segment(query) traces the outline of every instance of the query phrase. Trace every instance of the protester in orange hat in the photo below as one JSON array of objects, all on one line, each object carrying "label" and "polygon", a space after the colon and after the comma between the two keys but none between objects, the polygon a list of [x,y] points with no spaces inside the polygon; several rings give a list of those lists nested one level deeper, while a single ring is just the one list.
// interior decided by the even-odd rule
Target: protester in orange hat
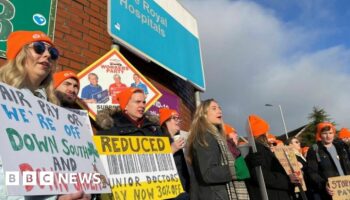
[{"label": "protester in orange hat", "polygon": [[276,146],[284,146],[284,145],[283,141],[277,139],[275,140]]},{"label": "protester in orange hat", "polygon": [[270,144],[271,143],[272,143],[276,141],[276,136],[270,133],[267,133],[267,138]]},{"label": "protester in orange hat", "polygon": [[[22,90],[23,92],[31,94],[55,104],[59,105],[59,101],[55,94],[53,84],[53,74],[55,70],[57,60],[59,57],[58,51],[49,37],[40,31],[15,31],[8,36],[7,43],[7,50],[6,54],[7,58],[7,62],[0,68],[0,81],[14,87]],[[91,199],[91,196],[86,194],[83,191],[71,194],[61,195],[51,198],[62,200]],[[34,196],[30,197],[25,197],[25,199],[47,199],[51,197],[44,196]],[[0,164],[0,172],[2,172],[2,167]]]},{"label": "protester in orange hat", "polygon": [[185,142],[184,137],[180,135],[180,124],[181,120],[179,115],[177,111],[172,109],[166,108],[160,108],[159,111],[159,122],[161,126],[162,130],[163,133],[171,138],[172,149],[173,153],[175,153],[184,148]]},{"label": "protester in orange hat", "polygon": [[344,142],[349,146],[350,144],[350,132],[347,128],[343,128],[339,131],[338,138],[340,139]]},{"label": "protester in orange hat", "polygon": [[186,162],[183,150],[185,143],[184,135],[180,135],[180,125],[181,121],[179,113],[175,110],[167,108],[159,108],[159,116],[161,128],[162,132],[170,138],[171,148],[172,146],[173,155],[176,166],[179,176],[182,185],[185,192],[178,195],[175,199],[189,200],[190,180],[189,173]]},{"label": "protester in orange hat", "polygon": [[308,152],[309,148],[310,147],[306,146],[302,148],[302,154],[306,159],[306,156]]},{"label": "protester in orange hat", "polygon": [[56,62],[59,56],[58,50],[54,46],[50,38],[40,31],[15,31],[10,34],[7,40],[7,61],[0,69],[0,81],[7,84],[33,94],[39,97],[49,101],[55,104],[59,104],[54,92],[52,84],[52,74],[55,72]]},{"label": "protester in orange hat", "polygon": [[234,143],[236,145],[238,145],[239,136],[238,135],[236,129],[232,127],[232,126],[228,124],[224,124],[225,133],[227,137],[231,139]]},{"label": "protester in orange hat", "polygon": [[244,181],[250,178],[249,170],[245,162],[244,158],[241,154],[240,150],[237,148],[238,140],[238,135],[236,131],[232,126],[228,124],[224,124],[224,131],[226,135],[227,140],[226,138],[228,148],[230,152],[231,152],[235,160],[235,165],[234,163],[235,168],[235,172],[238,180],[234,180],[234,184],[239,186],[240,184],[241,188],[240,190],[236,192],[238,197],[238,199],[245,199],[245,197],[249,196],[248,193],[246,186]]},{"label": "protester in orange hat", "polygon": [[120,105],[119,110],[114,110],[108,109],[100,111],[97,115],[96,120],[97,125],[99,125],[102,130],[99,130],[97,134],[102,135],[107,135],[116,134],[120,135],[143,136],[163,136],[159,126],[154,122],[149,120],[145,115],[146,102],[146,98],[144,93],[142,89],[136,88],[127,88],[118,94],[117,98]]},{"label": "protester in orange hat", "polygon": [[275,146],[279,145],[278,144],[277,141],[276,136],[270,133],[268,133],[266,134],[268,143],[269,146],[271,151],[274,152]]},{"label": "protester in orange hat", "polygon": [[259,137],[261,135],[265,135],[269,130],[269,124],[264,120],[257,115],[250,115],[248,121],[249,119],[249,126],[250,130],[254,137]]},{"label": "protester in orange hat", "polygon": [[348,149],[347,145],[342,142],[337,141],[336,143],[334,140],[336,131],[334,125],[329,122],[322,122],[316,125],[316,135],[320,135],[321,141],[319,141],[310,148],[307,154],[307,162],[309,170],[310,179],[314,195],[316,195],[321,199],[332,199],[334,192],[327,183],[329,177],[348,175],[350,175],[350,161],[349,156]]},{"label": "protester in orange hat", "polygon": [[316,137],[316,142],[323,140],[321,138],[321,129],[322,131],[325,127],[329,127],[335,134],[335,130],[336,132],[334,125],[332,123],[328,122],[322,122],[318,124],[317,123],[316,130],[316,134],[315,139]]},{"label": "protester in orange hat", "polygon": [[267,134],[269,130],[269,124],[265,120],[260,117],[256,115],[250,115],[248,118],[249,128],[249,134],[252,134],[256,143],[257,153],[253,153],[252,148],[246,158],[246,160],[251,176],[251,180],[247,181],[247,185],[249,193],[251,199],[262,199],[262,197],[259,188],[259,182],[257,173],[255,167],[261,166],[262,171],[266,186],[267,194],[269,200],[274,200],[287,199],[291,200],[291,197],[294,192],[292,188],[294,188],[294,184],[299,184],[301,180],[300,181],[298,177],[294,172],[288,176],[280,163],[273,152],[271,151],[270,146],[268,142]]},{"label": "protester in orange hat", "polygon": [[56,73],[53,75],[55,92],[61,104],[61,106],[69,108],[75,108],[77,109],[81,107],[79,106],[75,103],[78,97],[77,96],[79,92],[80,86],[79,80],[76,74],[72,71],[68,70],[64,70]]}]

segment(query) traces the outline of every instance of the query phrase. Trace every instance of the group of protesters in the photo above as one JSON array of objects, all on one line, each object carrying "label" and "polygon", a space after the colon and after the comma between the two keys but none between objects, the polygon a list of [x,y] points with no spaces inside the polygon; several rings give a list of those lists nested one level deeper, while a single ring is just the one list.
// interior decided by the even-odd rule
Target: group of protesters
[{"label": "group of protesters", "polygon": [[[212,200],[251,199],[265,199],[264,194],[269,200],[306,199],[313,200],[326,199],[331,199],[334,192],[327,183],[329,177],[350,175],[350,152],[347,144],[348,140],[343,141],[336,138],[336,130],[333,124],[326,122],[318,123],[315,144],[310,147],[307,153],[303,152],[298,138],[291,138],[285,143],[295,148],[295,155],[305,178],[301,179],[294,171],[288,175],[274,153],[275,145],[285,145],[269,133],[269,124],[263,119],[256,115],[249,115],[248,120],[250,133],[256,146],[256,151],[251,148],[246,158],[242,155],[238,147],[238,134],[232,126],[224,123],[222,110],[217,100],[209,99],[201,102],[194,114],[187,140],[180,135],[181,116],[177,111],[170,108],[160,108],[159,113],[159,120],[154,122],[145,112],[146,96],[143,90],[139,88],[126,88],[117,95],[119,105],[118,109],[107,109],[98,113],[94,127],[97,135],[157,136],[168,137],[171,144],[171,148],[184,192],[174,199]],[[23,91],[60,106],[74,109],[81,108],[75,103],[80,89],[79,79],[75,73],[68,70],[56,72],[56,65],[59,54],[51,39],[40,31],[14,31],[7,39],[7,61],[0,69],[0,81]],[[7,199],[54,199],[63,200],[90,199],[95,197],[82,191],[76,193],[53,196],[30,196],[20,197],[8,196]],[[295,187],[306,184],[307,191],[295,192]],[[262,177],[266,193],[261,190]],[[342,129],[342,136],[348,130]]]}]

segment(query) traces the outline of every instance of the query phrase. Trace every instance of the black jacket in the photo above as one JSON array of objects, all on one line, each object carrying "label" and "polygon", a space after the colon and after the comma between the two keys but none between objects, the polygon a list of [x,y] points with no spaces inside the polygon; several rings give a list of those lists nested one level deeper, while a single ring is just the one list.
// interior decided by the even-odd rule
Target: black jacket
[{"label": "black jacket", "polygon": [[193,145],[192,157],[193,174],[191,173],[194,177],[191,176],[191,200],[195,199],[204,200],[228,200],[228,193],[226,189],[226,183],[232,181],[232,176],[228,165],[221,165],[221,151],[218,143],[212,134],[211,135],[208,131],[205,135],[205,139],[207,142],[208,146],[206,147],[201,146],[196,140]]},{"label": "black jacket", "polygon": [[[257,142],[256,144],[257,150],[263,157],[262,163],[261,167],[267,191],[269,200],[287,200],[291,199],[292,191],[294,187],[285,171],[280,163],[276,157],[269,148]],[[255,168],[252,163],[254,163],[254,157],[251,149],[246,158],[246,162],[248,166],[251,176],[251,178],[246,182],[249,194],[251,199],[262,199],[259,187],[257,174]]]},{"label": "black jacket", "polygon": [[[189,192],[190,184],[190,180],[189,173],[186,162],[183,150],[181,149],[179,150],[173,154],[174,159],[179,176],[184,190],[186,191],[184,192]],[[171,137],[170,139],[170,143],[173,143],[173,139]]]},{"label": "black jacket", "polygon": [[[334,162],[326,148],[321,142],[319,142],[310,147],[307,156],[308,173],[310,180],[311,185],[312,185],[314,190],[320,193],[323,199],[332,199],[327,193],[325,188],[329,177],[340,176]],[[345,143],[338,141],[340,142],[332,142],[335,147],[339,158],[340,163],[345,175],[350,175],[350,162],[348,152],[348,148]]]},{"label": "black jacket", "polygon": [[139,123],[139,127],[130,119],[121,112],[118,112],[112,116],[113,122],[113,127],[107,130],[101,130],[97,131],[97,135],[115,135],[134,136],[164,136],[160,129],[160,127],[156,124],[144,117],[142,123]]}]

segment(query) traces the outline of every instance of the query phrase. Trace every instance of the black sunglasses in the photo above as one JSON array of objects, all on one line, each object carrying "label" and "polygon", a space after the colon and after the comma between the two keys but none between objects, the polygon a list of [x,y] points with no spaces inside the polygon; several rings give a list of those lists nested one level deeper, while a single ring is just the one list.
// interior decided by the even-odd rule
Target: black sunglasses
[{"label": "black sunglasses", "polygon": [[270,146],[277,146],[277,143],[270,143]]},{"label": "black sunglasses", "polygon": [[[45,52],[46,48],[46,46],[44,42],[40,42],[41,41],[37,42],[34,42],[33,44],[33,48],[36,53],[40,55],[41,55]],[[54,47],[50,46],[49,48],[48,46],[48,51],[50,54],[51,61],[52,60],[57,60],[59,56],[59,54],[58,50]]]}]

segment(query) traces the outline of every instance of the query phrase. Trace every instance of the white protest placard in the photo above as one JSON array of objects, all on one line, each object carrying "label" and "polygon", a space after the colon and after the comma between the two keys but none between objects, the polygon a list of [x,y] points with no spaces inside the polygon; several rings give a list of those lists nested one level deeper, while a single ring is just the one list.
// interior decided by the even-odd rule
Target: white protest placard
[{"label": "white protest placard", "polygon": [[105,172],[94,145],[91,137],[92,131],[88,115],[80,115],[60,107],[38,98],[26,91],[16,89],[0,82],[0,119],[1,123],[0,130],[0,151],[4,170],[6,177],[8,195],[38,195],[61,194],[72,193],[78,191],[83,190],[87,193],[103,193],[110,192],[110,188],[100,179],[105,176]]},{"label": "white protest placard", "polygon": [[107,174],[112,190],[114,199],[154,200],[155,199],[170,199],[179,195],[183,190],[171,150],[169,138],[165,137],[133,136],[94,136],[94,140]]}]

